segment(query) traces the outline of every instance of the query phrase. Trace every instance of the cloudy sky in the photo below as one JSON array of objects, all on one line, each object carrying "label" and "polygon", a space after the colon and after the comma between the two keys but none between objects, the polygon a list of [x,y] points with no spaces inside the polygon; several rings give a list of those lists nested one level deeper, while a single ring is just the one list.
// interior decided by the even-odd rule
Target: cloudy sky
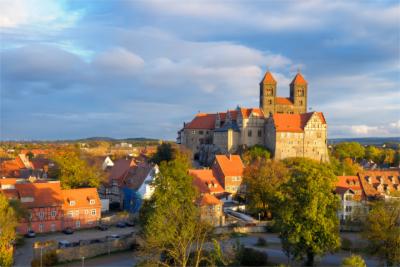
[{"label": "cloudy sky", "polygon": [[198,111],[207,112],[223,111],[237,107],[258,107],[258,84],[267,68],[271,70],[278,81],[279,94],[286,97],[289,93],[289,84],[299,67],[309,83],[309,108],[324,112],[329,124],[329,137],[400,136],[400,1],[163,1],[106,1],[0,0],[1,66],[0,139],[68,139],[94,136],[125,137],[146,137],[174,139],[183,122],[191,119]]}]

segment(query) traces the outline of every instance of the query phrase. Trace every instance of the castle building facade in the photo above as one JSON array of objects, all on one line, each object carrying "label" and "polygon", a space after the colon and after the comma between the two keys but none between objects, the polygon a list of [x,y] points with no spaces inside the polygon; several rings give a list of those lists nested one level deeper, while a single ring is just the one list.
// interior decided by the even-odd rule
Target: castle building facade
[{"label": "castle building facade", "polygon": [[193,153],[194,158],[201,159],[204,154],[235,154],[239,149],[256,145],[262,145],[270,150],[276,160],[291,157],[305,157],[321,161],[328,161],[327,142],[327,125],[324,115],[320,112],[307,112],[307,105],[308,83],[301,74],[298,72],[290,84],[290,97],[286,98],[277,96],[277,83],[272,74],[267,72],[260,83],[260,106],[256,108],[238,108],[224,112],[212,113],[198,113],[192,121],[185,123],[183,127],[178,133],[177,142],[189,148]]}]

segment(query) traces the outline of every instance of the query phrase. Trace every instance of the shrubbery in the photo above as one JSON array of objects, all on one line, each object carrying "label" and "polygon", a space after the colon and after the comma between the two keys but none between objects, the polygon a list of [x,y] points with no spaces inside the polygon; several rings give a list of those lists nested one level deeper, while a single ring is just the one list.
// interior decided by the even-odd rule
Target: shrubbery
[{"label": "shrubbery", "polygon": [[[53,266],[57,264],[58,262],[58,257],[55,251],[51,251],[42,255],[42,266]],[[35,258],[37,259],[32,260],[31,265],[33,267],[40,267],[41,265],[40,258]]]},{"label": "shrubbery", "polygon": [[245,247],[237,242],[237,244],[235,248],[235,264],[233,265],[244,266],[263,266],[267,265],[268,261],[268,256],[266,252],[263,252],[256,249]]}]

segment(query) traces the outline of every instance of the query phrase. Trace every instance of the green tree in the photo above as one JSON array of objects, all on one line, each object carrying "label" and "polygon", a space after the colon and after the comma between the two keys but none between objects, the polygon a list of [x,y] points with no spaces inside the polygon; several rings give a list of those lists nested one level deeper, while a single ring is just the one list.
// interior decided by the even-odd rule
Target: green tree
[{"label": "green tree", "polygon": [[276,224],[279,230],[283,248],[287,255],[297,259],[303,259],[307,257],[306,265],[313,265],[315,255],[319,255],[327,252],[332,251],[340,246],[337,212],[339,203],[337,198],[333,193],[336,177],[330,167],[315,161],[303,158],[295,158],[284,161],[289,169],[289,173],[290,177],[287,183],[281,185],[281,196],[279,208],[276,215]]},{"label": "green tree", "polygon": [[395,161],[395,150],[391,149],[384,149],[382,153],[382,163],[388,164],[389,165],[393,165]]},{"label": "green tree", "polygon": [[18,218],[16,213],[10,204],[8,200],[4,194],[0,192],[0,266],[12,266],[13,260],[13,248],[14,250],[13,244],[16,238],[16,228],[18,224]]},{"label": "green tree", "polygon": [[351,256],[344,258],[342,262],[342,267],[365,267],[367,266],[364,260],[361,256],[357,255],[351,255]]},{"label": "green tree", "polygon": [[278,189],[280,185],[288,180],[288,171],[286,167],[282,162],[263,159],[257,160],[246,166],[244,172],[244,182],[246,185],[246,197],[249,202],[249,206],[251,210],[257,213],[260,212],[264,218],[266,216],[272,211],[274,201],[279,193]]},{"label": "green tree", "polygon": [[374,254],[386,262],[387,266],[394,266],[400,264],[400,200],[389,200],[387,201],[379,201],[373,204],[373,206],[367,217],[365,227],[363,234],[364,237],[369,240],[369,248],[372,254]]},{"label": "green tree", "polygon": [[188,175],[189,163],[189,159],[178,152],[174,159],[168,162],[163,160],[160,165],[160,175],[158,175],[154,182],[155,190],[152,197],[145,207],[145,211],[141,213],[143,229],[143,234],[146,241],[146,248],[147,250],[160,255],[164,255],[167,260],[161,263],[164,265],[172,264],[179,266],[198,266],[205,258],[204,247],[204,243],[208,236],[211,227],[200,221],[199,210],[195,202],[197,195],[195,188],[192,185],[192,177]]},{"label": "green tree", "polygon": [[163,161],[170,161],[174,159],[176,153],[176,149],[173,147],[171,143],[162,143],[157,147],[157,151],[156,152],[151,159],[154,163],[159,164]]},{"label": "green tree", "polygon": [[104,178],[104,174],[93,166],[89,166],[87,162],[80,157],[79,150],[71,149],[52,155],[51,158],[56,164],[57,168],[53,174],[60,180],[62,188],[67,189],[87,187],[98,187]]},{"label": "green tree", "polygon": [[256,145],[249,148],[242,154],[242,158],[245,165],[249,164],[253,162],[258,161],[270,159],[270,153],[265,147],[258,145]]},{"label": "green tree", "polygon": [[364,158],[365,154],[365,148],[360,144],[356,142],[345,142],[337,144],[334,148],[334,155],[341,160],[342,160],[346,158],[350,158],[354,160],[352,161],[356,161],[359,159]]},{"label": "green tree", "polygon": [[376,147],[377,146],[369,145],[371,146],[366,147],[365,152],[365,157],[367,160],[371,160],[375,162],[376,163],[380,163],[381,159],[381,156],[382,150]]}]

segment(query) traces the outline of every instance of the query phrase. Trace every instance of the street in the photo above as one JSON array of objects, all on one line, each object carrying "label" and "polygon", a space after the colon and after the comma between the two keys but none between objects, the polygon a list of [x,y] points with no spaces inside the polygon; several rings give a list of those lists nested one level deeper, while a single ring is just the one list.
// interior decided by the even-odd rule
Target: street
[{"label": "street", "polygon": [[[235,238],[229,238],[221,242],[223,247],[229,243],[231,244],[239,240],[241,244],[266,252],[270,261],[274,263],[280,263],[287,264],[288,260],[281,248],[280,241],[277,234],[265,233],[260,234],[251,234],[247,236]],[[85,260],[85,266],[117,267],[130,267],[139,262],[140,262],[140,258],[134,252],[128,251],[130,252],[123,252],[107,255]],[[341,252],[343,251],[332,254],[327,254],[322,257],[317,257],[316,262],[317,266],[341,266],[342,259],[350,255],[350,252]],[[368,266],[379,266],[379,262],[374,258],[363,255],[364,260]],[[255,245],[259,237],[265,238],[268,243],[268,247],[256,247]],[[351,233],[345,233],[341,236],[351,239],[355,241],[358,235]],[[64,264],[60,266],[70,267],[82,266],[82,262],[76,262],[72,263]],[[299,262],[290,262],[291,266],[298,266],[302,264]]]},{"label": "street", "polygon": [[14,266],[29,266],[33,258],[33,246],[34,242],[41,241],[55,240],[56,242],[63,240],[74,242],[81,240],[91,239],[98,238],[102,238],[112,234],[127,234],[136,231],[137,229],[132,227],[120,228],[114,227],[110,227],[107,231],[102,231],[95,229],[87,229],[76,231],[71,235],[67,235],[60,232],[48,234],[38,235],[34,238],[25,238],[25,244],[17,248],[14,259]]}]

